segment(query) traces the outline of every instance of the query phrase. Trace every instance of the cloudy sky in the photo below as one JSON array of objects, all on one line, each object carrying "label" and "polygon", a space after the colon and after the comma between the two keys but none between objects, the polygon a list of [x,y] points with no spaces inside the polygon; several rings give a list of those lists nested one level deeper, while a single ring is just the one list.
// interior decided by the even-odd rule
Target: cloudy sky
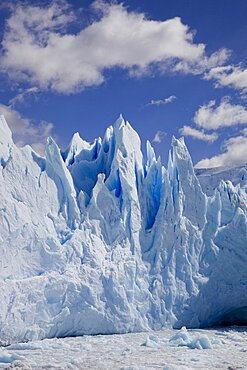
[{"label": "cloudy sky", "polygon": [[0,33],[1,41],[0,64],[0,114],[4,114],[7,121],[11,127],[18,145],[32,144],[33,148],[42,153],[48,135],[52,135],[63,149],[67,146],[75,130],[80,132],[81,137],[89,141],[104,134],[106,127],[114,122],[121,112],[139,133],[144,144],[148,138],[165,163],[172,136],[184,136],[196,167],[228,166],[246,163],[247,143],[247,0],[166,0],[90,1],[86,0],[48,1],[0,1]]}]

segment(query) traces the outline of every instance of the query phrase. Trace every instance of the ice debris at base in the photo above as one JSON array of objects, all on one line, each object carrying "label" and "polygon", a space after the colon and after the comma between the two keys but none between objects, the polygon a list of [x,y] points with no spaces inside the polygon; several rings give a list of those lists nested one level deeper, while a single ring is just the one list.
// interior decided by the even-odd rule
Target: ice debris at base
[{"label": "ice debris at base", "polygon": [[[46,339],[24,343],[13,344],[4,349],[8,357],[16,358],[20,357],[23,359],[15,360],[10,364],[0,361],[0,369],[33,370],[56,370],[60,369],[67,370],[97,369],[104,370],[114,369],[125,370],[147,370],[154,369],[185,370],[246,369],[247,357],[247,338],[246,334],[247,327],[227,327],[214,329],[188,329],[188,334],[191,340],[197,337],[208,337],[213,349],[192,349],[186,346],[177,346],[170,340],[179,331],[172,329],[158,331],[112,335],[86,336]],[[145,345],[148,337],[153,344],[149,346]],[[235,335],[239,338],[238,342],[234,341]]]},{"label": "ice debris at base", "polygon": [[[235,323],[247,322],[247,242],[246,211],[247,199],[245,176],[243,172],[240,183],[225,181],[215,181],[210,196],[203,192],[198,178],[195,174],[191,159],[183,140],[174,138],[167,168],[156,158],[153,148],[147,142],[147,162],[143,160],[138,133],[121,117],[107,129],[103,140],[99,138],[90,144],[75,134],[67,150],[62,152],[51,138],[48,139],[45,158],[40,157],[28,145],[20,149],[14,144],[6,122],[1,115],[0,127],[0,343],[4,344],[46,338],[105,333],[121,333],[161,329],[166,326],[181,327],[203,327],[224,322]],[[208,183],[210,187],[213,175]]]}]

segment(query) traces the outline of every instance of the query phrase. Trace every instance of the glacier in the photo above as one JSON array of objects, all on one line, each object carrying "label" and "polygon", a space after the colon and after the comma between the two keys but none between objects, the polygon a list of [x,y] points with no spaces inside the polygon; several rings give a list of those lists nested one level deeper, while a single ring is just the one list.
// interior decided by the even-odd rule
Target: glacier
[{"label": "glacier", "polygon": [[44,157],[39,156],[29,145],[19,149],[14,143],[11,132],[3,116],[0,119],[0,332],[0,344],[5,345],[16,342],[88,334],[108,334],[159,330],[166,327],[180,328],[184,326],[191,328],[206,327],[225,323],[236,324],[247,323],[247,166],[231,169],[195,170],[183,139],[173,138],[167,168],[163,166],[149,141],[146,146],[145,160],[142,153],[140,138],[131,125],[120,116],[113,126],[107,128],[104,138],[97,138],[91,143],[86,142],[76,133],[67,149],[63,152],[52,138],[48,138]]}]

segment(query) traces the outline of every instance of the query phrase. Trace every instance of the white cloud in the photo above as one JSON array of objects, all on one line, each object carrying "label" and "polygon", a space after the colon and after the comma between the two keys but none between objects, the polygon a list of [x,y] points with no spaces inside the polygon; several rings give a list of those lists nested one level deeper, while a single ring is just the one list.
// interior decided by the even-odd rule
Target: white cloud
[{"label": "white cloud", "polygon": [[206,104],[201,106],[195,114],[194,121],[196,125],[203,128],[207,130],[212,130],[212,129],[216,130],[223,127],[229,127],[241,124],[247,124],[247,110],[244,106],[237,104],[231,104],[228,97],[224,97],[221,101],[217,107],[215,100],[211,100],[210,102]]},{"label": "white cloud", "polygon": [[180,134],[184,136],[189,136],[194,138],[197,139],[210,142],[213,142],[218,139],[218,134],[216,133],[207,134],[203,131],[198,130],[189,126],[184,125],[179,131]]},{"label": "white cloud", "polygon": [[15,96],[9,101],[9,105],[12,107],[13,107],[18,103],[20,104],[24,102],[28,96],[33,95],[39,91],[37,87],[33,87],[23,90]]},{"label": "white cloud", "polygon": [[231,87],[240,90],[244,93],[246,93],[247,91],[247,69],[242,68],[239,66],[233,66],[227,65],[229,66],[220,66],[212,68],[204,77],[207,81],[212,79],[216,81],[216,87]]},{"label": "white cloud", "polygon": [[188,74],[195,74],[195,75],[203,73],[205,70],[209,70],[215,67],[216,66],[220,66],[226,62],[229,59],[231,52],[230,50],[223,48],[219,50],[210,55],[209,57],[205,55],[201,58],[199,59],[197,63],[194,63],[188,60],[183,60],[179,62],[174,66],[173,70],[176,72],[182,72]]},{"label": "white cloud", "polygon": [[167,135],[166,132],[158,130],[155,135],[154,139],[151,141],[154,143],[160,144],[166,135]]},{"label": "white cloud", "polygon": [[[238,125],[247,125],[247,110],[243,105],[237,104],[232,104],[229,97],[225,96],[217,107],[215,100],[212,100],[200,107],[195,114],[193,119],[194,123],[203,130],[199,130],[186,125],[178,131],[185,136],[191,136],[197,139],[214,142],[219,136],[216,131],[222,128],[229,128]],[[198,162],[196,166],[201,168],[205,167],[232,166],[241,164],[247,162],[246,156],[247,150],[247,128],[243,128],[238,135],[239,136],[232,137],[225,141],[221,149],[224,152],[210,158],[205,158]],[[206,134],[204,130],[215,130],[214,132]]]},{"label": "white cloud", "polygon": [[39,154],[44,154],[45,145],[47,137],[51,134],[53,128],[53,124],[43,121],[39,124],[35,125],[30,119],[22,117],[20,113],[9,106],[0,103],[0,114],[3,114],[13,134],[13,138],[17,145],[21,147],[27,144],[31,145]]},{"label": "white cloud", "polygon": [[221,64],[228,58],[228,52],[224,49],[208,57],[205,52],[205,44],[194,44],[193,35],[188,26],[183,24],[178,17],[163,21],[147,20],[143,13],[130,12],[121,4],[111,4],[104,2],[94,2],[94,7],[97,11],[98,18],[88,26],[75,33],[66,33],[66,26],[76,18],[66,2],[60,1],[54,1],[47,7],[19,5],[13,9],[4,34],[0,62],[1,69],[9,74],[11,78],[17,81],[24,80],[36,85],[42,89],[51,89],[58,92],[71,93],[81,90],[86,87],[101,84],[104,80],[104,71],[111,68],[118,67],[134,73],[145,73],[156,64],[161,69],[169,66],[174,70],[187,72],[186,67],[193,74],[197,67],[201,70]]},{"label": "white cloud", "polygon": [[247,154],[247,128],[243,129],[240,134],[240,135],[236,137],[232,137],[224,142],[223,149],[222,147],[223,153],[212,157],[203,159],[197,163],[195,167],[202,168],[221,167],[219,166],[228,167],[247,163],[246,152]]},{"label": "white cloud", "polygon": [[168,97],[167,98],[155,100],[151,100],[150,102],[146,104],[146,106],[155,105],[165,105],[171,103],[175,100],[176,100],[176,96],[172,95]]}]

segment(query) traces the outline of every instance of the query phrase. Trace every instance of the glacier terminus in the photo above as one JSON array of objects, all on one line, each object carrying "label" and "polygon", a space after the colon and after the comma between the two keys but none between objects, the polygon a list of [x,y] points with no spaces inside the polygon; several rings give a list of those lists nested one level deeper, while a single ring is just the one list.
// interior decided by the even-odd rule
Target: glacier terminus
[{"label": "glacier terminus", "polygon": [[223,324],[247,324],[247,166],[229,169],[195,170],[183,139],[173,138],[167,168],[156,157],[151,144],[147,141],[145,157],[142,153],[140,138],[131,126],[122,116],[106,130],[104,138],[88,143],[75,133],[67,150],[61,151],[53,138],[48,138],[44,157],[40,156],[29,145],[19,149],[14,143],[11,132],[3,116],[0,121],[0,341],[2,345],[23,341],[88,334],[109,334],[157,330],[167,327],[180,328],[184,326],[191,328],[207,327]]}]

